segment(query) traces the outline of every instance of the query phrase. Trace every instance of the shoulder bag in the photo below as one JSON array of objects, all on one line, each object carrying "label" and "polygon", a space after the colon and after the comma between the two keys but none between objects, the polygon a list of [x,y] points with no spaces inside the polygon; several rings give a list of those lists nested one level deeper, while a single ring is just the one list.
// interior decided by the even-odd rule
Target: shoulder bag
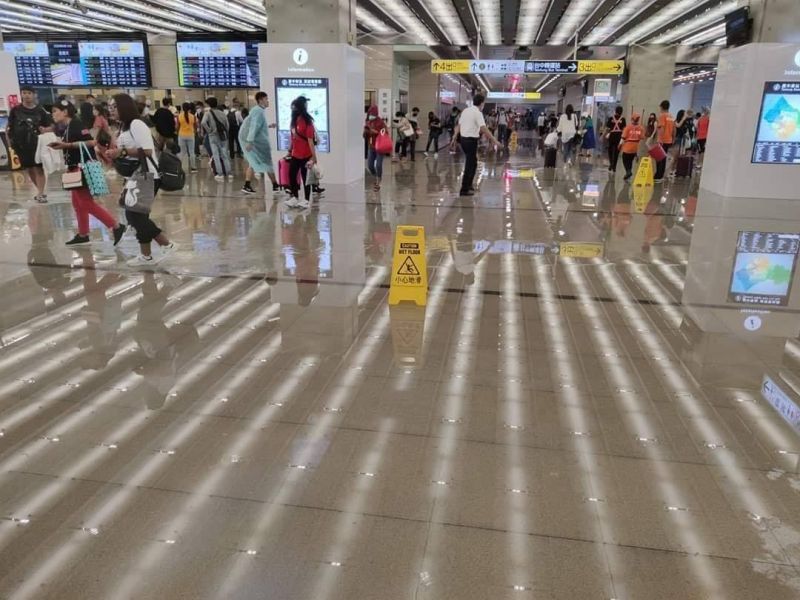
[{"label": "shoulder bag", "polygon": [[126,210],[147,215],[151,212],[155,197],[155,178],[154,174],[149,172],[147,165],[148,160],[155,168],[155,163],[151,157],[147,157],[139,162],[139,168],[126,181],[119,199],[119,205]]},{"label": "shoulder bag", "polygon": [[92,196],[103,196],[109,194],[110,190],[101,163],[92,157],[87,147],[84,142],[80,142],[81,158],[80,166],[88,188]]}]

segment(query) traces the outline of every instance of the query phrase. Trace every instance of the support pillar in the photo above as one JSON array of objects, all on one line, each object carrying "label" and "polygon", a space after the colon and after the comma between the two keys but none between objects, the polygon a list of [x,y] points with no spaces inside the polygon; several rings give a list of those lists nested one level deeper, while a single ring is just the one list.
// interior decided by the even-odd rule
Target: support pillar
[{"label": "support pillar", "polygon": [[739,0],[739,6],[749,6],[753,22],[753,42],[772,43],[800,43],[800,11],[797,0]]},{"label": "support pillar", "polygon": [[622,86],[622,103],[626,114],[630,114],[631,110],[643,113],[642,120],[646,123],[647,115],[652,112],[658,114],[658,108],[661,101],[667,100],[671,97],[677,52],[677,47],[673,46],[647,45],[649,46],[632,46],[628,53],[627,65],[628,73],[628,83]]},{"label": "support pillar", "polygon": [[355,45],[356,37],[356,2],[351,0],[300,0],[296,2],[287,2],[283,0],[264,0],[267,17],[267,39],[269,43],[339,43]]}]

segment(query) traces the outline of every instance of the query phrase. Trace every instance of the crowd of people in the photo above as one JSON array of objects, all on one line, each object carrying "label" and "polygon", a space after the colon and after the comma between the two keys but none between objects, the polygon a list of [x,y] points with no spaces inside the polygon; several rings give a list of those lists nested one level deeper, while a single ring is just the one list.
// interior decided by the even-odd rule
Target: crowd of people
[{"label": "crowd of people", "polygon": [[[164,98],[155,112],[149,102],[138,102],[128,94],[117,94],[101,102],[90,95],[79,104],[62,95],[51,105],[39,104],[34,88],[22,87],[21,102],[10,111],[7,133],[10,145],[36,191],[34,202],[47,204],[47,176],[56,176],[61,169],[61,187],[70,193],[78,230],[66,244],[71,247],[91,245],[89,216],[93,216],[110,230],[114,246],[119,244],[129,227],[135,230],[140,252],[128,262],[135,266],[156,264],[177,248],[151,218],[153,203],[160,189],[175,191],[182,189],[185,179],[182,163],[186,163],[190,173],[197,173],[200,148],[204,147],[209,158],[209,167],[217,181],[234,180],[233,156],[242,156],[246,162],[243,194],[254,194],[255,173],[271,180],[273,193],[283,188],[290,194],[284,204],[289,208],[309,208],[312,192],[322,195],[316,151],[318,139],[305,97],[299,96],[292,104],[290,146],[287,156],[279,160],[284,181],[279,182],[272,156],[269,130],[276,125],[267,123],[265,109],[269,107],[269,97],[264,91],[255,94],[256,106],[249,111],[235,100],[225,108],[213,96],[202,102],[184,102],[178,110],[171,98]],[[123,179],[118,204],[124,210],[125,222],[121,222],[104,204],[103,199],[111,193],[106,177],[113,172]],[[156,257],[152,251],[153,241],[162,249]],[[301,186],[305,190],[302,200],[299,193]]]}]

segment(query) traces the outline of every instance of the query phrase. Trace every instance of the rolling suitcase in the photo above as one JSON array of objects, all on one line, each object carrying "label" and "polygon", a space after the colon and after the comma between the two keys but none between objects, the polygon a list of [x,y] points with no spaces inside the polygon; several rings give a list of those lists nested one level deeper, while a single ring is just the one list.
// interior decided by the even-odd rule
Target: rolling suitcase
[{"label": "rolling suitcase", "polygon": [[691,177],[693,172],[694,164],[694,156],[690,154],[684,154],[677,158],[675,173],[677,177]]},{"label": "rolling suitcase", "polygon": [[555,168],[557,161],[557,149],[553,147],[545,147],[544,154],[544,168]]}]

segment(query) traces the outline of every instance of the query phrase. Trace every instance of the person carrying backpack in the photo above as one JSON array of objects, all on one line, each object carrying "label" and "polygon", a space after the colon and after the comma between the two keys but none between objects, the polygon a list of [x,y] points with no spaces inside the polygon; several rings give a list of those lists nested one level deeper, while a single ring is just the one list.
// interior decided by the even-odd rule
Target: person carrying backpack
[{"label": "person carrying backpack", "polygon": [[226,173],[229,180],[233,180],[232,166],[227,146],[229,131],[228,121],[225,115],[218,107],[218,100],[214,97],[210,97],[205,100],[209,110],[204,114],[201,125],[208,139],[208,143],[214,163],[216,175],[214,180],[223,181]]},{"label": "person carrying backpack", "polygon": [[41,163],[36,161],[36,156],[39,135],[51,129],[53,124],[52,117],[42,106],[38,104],[35,91],[32,87],[22,86],[21,91],[22,103],[14,107],[10,112],[7,131],[10,145],[18,157],[22,168],[26,171],[37,192],[34,201],[41,203],[47,203],[47,195],[44,191],[46,183],[46,177]]}]

